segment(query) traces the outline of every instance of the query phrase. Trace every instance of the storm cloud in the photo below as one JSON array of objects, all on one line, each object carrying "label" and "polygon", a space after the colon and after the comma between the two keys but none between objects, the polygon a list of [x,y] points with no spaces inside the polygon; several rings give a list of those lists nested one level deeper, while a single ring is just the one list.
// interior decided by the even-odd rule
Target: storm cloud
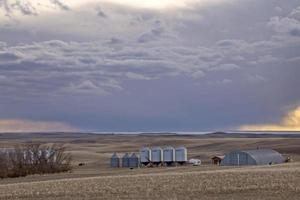
[{"label": "storm cloud", "polygon": [[86,130],[113,131],[189,131],[234,129],[245,124],[271,124],[279,122],[284,114],[300,104],[300,96],[296,86],[300,84],[299,76],[300,52],[300,3],[295,0],[284,2],[271,0],[263,1],[239,1],[235,0],[206,2],[208,1],[186,1],[173,7],[143,5],[139,7],[104,1],[87,1],[84,6],[79,6],[67,1],[51,1],[38,5],[30,0],[23,4],[4,1],[0,4],[0,10],[7,14],[0,15],[0,93],[0,119],[23,119],[51,121],[61,121]]}]

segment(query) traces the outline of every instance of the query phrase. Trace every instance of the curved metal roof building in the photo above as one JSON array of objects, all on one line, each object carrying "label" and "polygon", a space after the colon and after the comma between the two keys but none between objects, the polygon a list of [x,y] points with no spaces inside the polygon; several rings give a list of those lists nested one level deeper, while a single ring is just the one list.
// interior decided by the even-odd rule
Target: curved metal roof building
[{"label": "curved metal roof building", "polygon": [[258,149],[254,150],[249,150],[233,151],[225,155],[224,159],[222,160],[221,165],[226,166],[230,166],[249,165],[259,165],[278,164],[283,163],[285,159],[284,158],[281,154],[274,150],[270,149]]}]

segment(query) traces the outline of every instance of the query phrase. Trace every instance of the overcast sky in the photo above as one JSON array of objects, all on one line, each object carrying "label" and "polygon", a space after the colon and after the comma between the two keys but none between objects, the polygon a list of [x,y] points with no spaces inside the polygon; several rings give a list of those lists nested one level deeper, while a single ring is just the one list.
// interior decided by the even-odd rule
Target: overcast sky
[{"label": "overcast sky", "polygon": [[75,130],[116,131],[195,131],[251,129],[271,126],[275,129],[283,126],[287,129],[300,130],[300,74],[300,0],[109,0],[0,0],[0,131]]}]

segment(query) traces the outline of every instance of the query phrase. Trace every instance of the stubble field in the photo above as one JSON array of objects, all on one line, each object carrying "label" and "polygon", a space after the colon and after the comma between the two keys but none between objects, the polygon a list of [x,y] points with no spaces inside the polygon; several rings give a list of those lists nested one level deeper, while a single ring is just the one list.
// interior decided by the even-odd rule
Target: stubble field
[{"label": "stubble field", "polygon": [[[86,135],[66,135],[60,139],[55,136],[39,136],[7,137],[3,140],[3,134],[0,145],[6,147],[20,143],[34,142],[53,143],[63,142],[74,157],[74,169],[72,173],[30,176],[22,178],[0,180],[0,199],[50,199],[79,199],[206,199],[299,199],[300,193],[300,138],[215,138],[192,136],[120,136],[108,135],[104,136]],[[189,150],[189,158],[201,158],[205,164],[200,167],[184,166],[184,167],[129,169],[108,169],[109,159],[112,152],[120,152],[120,156],[125,152],[137,152],[141,146],[170,145],[186,145]],[[291,155],[295,162],[280,165],[245,167],[227,167],[211,166],[210,157],[214,155],[221,155],[232,149],[247,149],[258,147],[265,148],[273,148],[286,155]],[[83,161],[86,165],[80,168],[76,165]]]}]

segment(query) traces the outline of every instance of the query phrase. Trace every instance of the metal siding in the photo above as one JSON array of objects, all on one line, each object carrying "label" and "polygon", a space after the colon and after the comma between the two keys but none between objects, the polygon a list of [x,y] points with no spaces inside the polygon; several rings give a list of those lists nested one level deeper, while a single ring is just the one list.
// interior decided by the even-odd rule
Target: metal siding
[{"label": "metal siding", "polygon": [[151,149],[147,148],[142,148],[140,151],[140,162],[143,163],[147,163],[151,162]]},{"label": "metal siding", "polygon": [[127,152],[122,158],[122,167],[126,168],[129,167],[129,156]]},{"label": "metal siding", "polygon": [[176,162],[187,162],[187,149],[184,147],[178,147],[180,148],[176,148],[175,151],[175,158]]},{"label": "metal siding", "polygon": [[174,162],[175,160],[175,149],[172,147],[165,147],[163,150],[163,161],[166,162]]},{"label": "metal siding", "polygon": [[118,154],[113,154],[110,160],[110,166],[113,168],[119,168],[120,166],[120,158],[116,155]]},{"label": "metal siding", "polygon": [[250,156],[255,160],[257,165],[261,165],[274,164],[279,164],[284,162],[284,159],[282,155],[276,151],[275,151],[271,149],[259,149],[255,150],[250,150],[242,151],[248,154]]},{"label": "metal siding", "polygon": [[132,168],[138,168],[139,164],[139,159],[135,153],[133,153],[131,157],[129,159],[129,167]]},{"label": "metal siding", "polygon": [[155,163],[159,163],[163,161],[163,150],[159,147],[156,147],[152,148],[152,150],[151,154],[152,158],[151,161]]},{"label": "metal siding", "polygon": [[273,150],[269,149],[260,149],[256,150],[251,150],[237,151],[233,151],[225,155],[225,158],[222,160],[221,165],[226,165],[230,166],[237,165],[266,165],[271,163],[274,164],[279,164],[284,162],[284,159],[281,154]]}]

